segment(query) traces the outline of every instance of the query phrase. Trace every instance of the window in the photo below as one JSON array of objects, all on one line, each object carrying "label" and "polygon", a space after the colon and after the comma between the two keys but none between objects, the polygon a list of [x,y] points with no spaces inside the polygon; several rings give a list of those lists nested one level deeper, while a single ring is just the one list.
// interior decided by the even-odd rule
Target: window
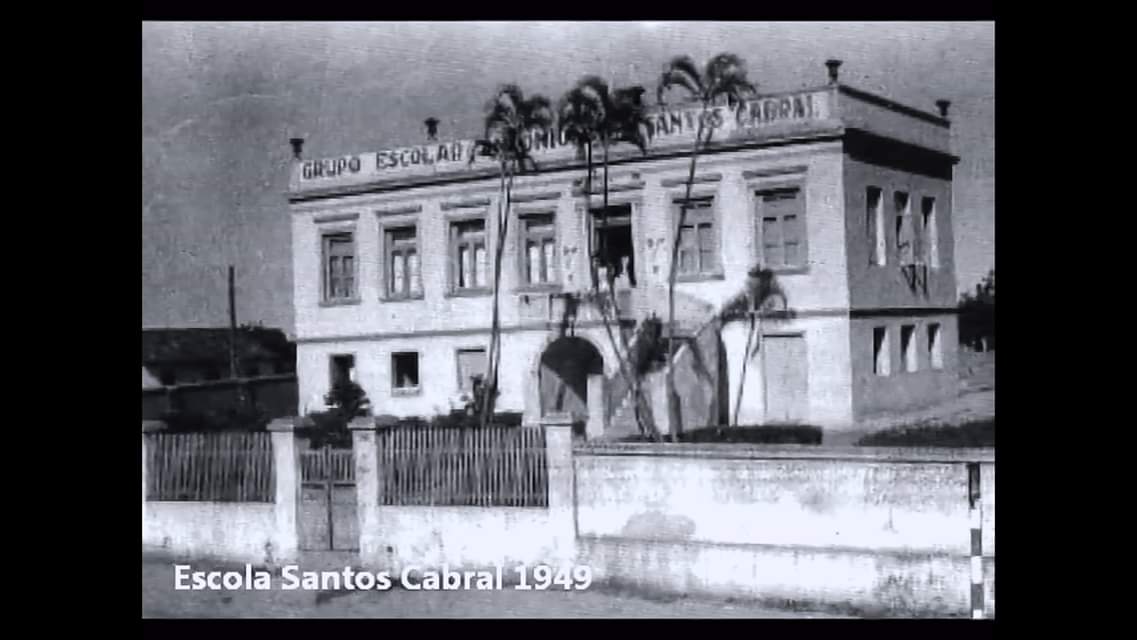
[{"label": "window", "polygon": [[884,231],[883,192],[879,187],[869,186],[866,191],[866,202],[865,221],[866,239],[869,245],[870,264],[881,266],[886,265],[886,245]]},{"label": "window", "polygon": [[875,327],[873,330],[873,374],[880,376],[888,376],[890,373],[890,363],[887,327]]},{"label": "window", "polygon": [[175,371],[170,368],[162,368],[159,374],[159,380],[161,385],[166,386],[175,386],[177,378]]},{"label": "window", "polygon": [[203,377],[205,381],[212,381],[219,380],[221,377],[220,369],[215,366],[210,366],[205,369]]},{"label": "window", "polygon": [[394,392],[416,392],[419,388],[419,354],[415,352],[392,353],[392,379]]},{"label": "window", "polygon": [[935,198],[931,197],[925,197],[922,201],[922,228],[924,236],[924,248],[926,252],[925,257],[926,263],[932,268],[939,268],[938,233],[938,229],[936,221],[936,207]]},{"label": "window", "polygon": [[523,281],[530,285],[552,284],[556,282],[556,239],[554,215],[550,213],[521,216],[521,224],[523,231],[523,249],[522,253],[523,271]]},{"label": "window", "polygon": [[[703,198],[689,201],[683,226],[680,230],[679,259],[678,274],[687,276],[714,275],[719,273],[719,253],[718,238],[714,223],[713,198]],[[675,203],[677,219],[680,214],[681,200]]]},{"label": "window", "polygon": [[463,391],[472,391],[472,380],[474,376],[485,376],[487,363],[485,348],[474,348],[472,349],[462,349],[457,352],[457,370],[459,389]]},{"label": "window", "polygon": [[386,229],[384,233],[385,237],[386,263],[387,272],[386,283],[387,297],[391,299],[404,299],[421,297],[422,291],[419,254],[417,244],[417,231],[414,225]]},{"label": "window", "polygon": [[908,194],[904,192],[896,192],[894,196],[896,242],[898,261],[900,265],[909,265],[914,263],[914,254],[912,226]]},{"label": "window", "polygon": [[927,328],[928,347],[929,360],[933,369],[943,369],[942,349],[940,335],[940,326],[937,322],[936,324],[930,324]]},{"label": "window", "polygon": [[450,236],[452,291],[485,289],[487,285],[486,272],[486,260],[487,248],[484,218],[450,223],[451,238]]},{"label": "window", "polygon": [[352,300],[356,298],[355,277],[355,251],[353,233],[349,232],[328,233],[323,236],[323,299],[330,302]]},{"label": "window", "polygon": [[355,360],[354,355],[348,354],[339,354],[330,356],[330,386],[333,388],[342,384],[355,381]]},{"label": "window", "polygon": [[903,325],[901,328],[901,350],[904,357],[905,369],[906,372],[914,372],[918,370],[918,364],[915,335],[915,325]]},{"label": "window", "polygon": [[800,188],[785,188],[758,192],[759,217],[761,222],[760,234],[761,260],[764,266],[771,269],[788,269],[805,267],[807,262],[805,249],[804,202]]}]

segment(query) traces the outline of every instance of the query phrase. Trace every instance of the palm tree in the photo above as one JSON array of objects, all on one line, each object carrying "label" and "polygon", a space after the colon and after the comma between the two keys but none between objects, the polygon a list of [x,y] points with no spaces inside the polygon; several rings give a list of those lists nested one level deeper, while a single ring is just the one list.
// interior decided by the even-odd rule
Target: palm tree
[{"label": "palm tree", "polygon": [[[771,270],[756,266],[750,270],[744,291],[730,300],[719,314],[724,323],[744,317],[749,320],[749,327],[737,394],[731,419],[730,425],[737,427],[749,361],[755,353],[761,354],[762,344],[762,314],[776,301],[780,301],[785,308],[787,301],[785,293]],[[763,389],[767,381],[763,375]],[[752,344],[757,336],[758,345]]]},{"label": "palm tree", "polygon": [[685,90],[691,98],[702,105],[696,136],[692,147],[686,193],[681,205],[672,245],[668,287],[669,320],[668,327],[669,357],[667,367],[667,384],[669,419],[673,434],[679,423],[679,412],[674,384],[675,330],[675,291],[681,230],[685,222],[693,184],[697,159],[701,148],[705,148],[713,136],[714,126],[706,126],[710,109],[716,102],[725,98],[730,106],[736,110],[741,108],[746,97],[756,93],[755,87],[748,79],[744,61],[739,56],[729,53],[721,53],[710,59],[701,73],[690,56],[677,56],[666,65],[659,81],[657,96],[661,105],[668,90],[678,88]]},{"label": "palm tree", "polygon": [[493,312],[491,328],[491,343],[487,360],[485,400],[482,404],[481,426],[486,427],[493,414],[498,390],[498,375],[500,359],[500,307],[501,269],[510,213],[510,203],[514,174],[537,168],[530,154],[525,138],[534,132],[543,134],[549,130],[554,120],[549,100],[540,94],[526,98],[518,85],[508,84],[501,87],[486,106],[484,138],[476,141],[478,153],[470,157],[472,163],[477,155],[494,157],[499,164],[500,191],[493,275]]},{"label": "palm tree", "polygon": [[[612,145],[622,142],[634,144],[645,154],[647,150],[647,122],[641,98],[644,89],[640,87],[626,87],[610,92],[607,83],[597,76],[584,76],[562,98],[558,112],[558,123],[567,140],[577,145],[578,156],[583,156],[586,162],[585,192],[586,216],[591,214],[591,205],[593,166],[592,145],[600,143],[603,155],[603,207],[601,211],[601,228],[606,229],[609,201],[609,151]],[[611,346],[617,357],[619,369],[634,397],[634,407],[637,424],[642,434],[647,431],[640,407],[640,393],[638,377],[627,362],[626,357],[630,352],[628,341],[623,332],[619,332],[622,346],[618,344],[607,315],[607,310],[611,309],[613,317],[618,323],[619,313],[614,285],[615,273],[603,234],[599,248],[592,246],[592,234],[588,233],[589,265],[593,297],[597,300]],[[608,298],[603,299],[599,289],[598,264],[606,268]]]}]

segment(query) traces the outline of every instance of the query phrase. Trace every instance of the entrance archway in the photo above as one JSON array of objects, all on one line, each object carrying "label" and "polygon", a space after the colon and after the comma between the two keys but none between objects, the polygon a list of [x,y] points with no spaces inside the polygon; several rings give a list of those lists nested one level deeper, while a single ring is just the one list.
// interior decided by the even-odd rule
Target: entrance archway
[{"label": "entrance archway", "polygon": [[558,339],[547,346],[541,357],[539,370],[540,408],[542,416],[557,413],[571,413],[578,421],[586,421],[589,415],[588,404],[588,380],[590,376],[603,375],[604,369],[603,357],[592,343],[582,338],[565,336]]}]

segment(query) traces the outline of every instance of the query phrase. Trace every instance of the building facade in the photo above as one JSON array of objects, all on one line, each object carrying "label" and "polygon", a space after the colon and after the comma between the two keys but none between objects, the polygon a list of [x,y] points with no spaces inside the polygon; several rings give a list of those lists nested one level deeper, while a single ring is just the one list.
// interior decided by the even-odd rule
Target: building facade
[{"label": "building facade", "polygon": [[[956,327],[952,221],[952,170],[949,120],[839,84],[835,79],[821,88],[759,97],[734,110],[716,106],[704,123],[716,129],[710,145],[699,156],[678,255],[677,332],[687,338],[676,357],[677,385],[684,409],[682,429],[722,423],[734,415],[740,380],[745,384],[737,410],[739,424],[800,422],[839,430],[879,413],[923,406],[955,392]],[[341,375],[360,382],[378,413],[423,417],[449,412],[485,364],[492,317],[493,259],[502,194],[493,160],[470,159],[472,140],[294,162],[290,193],[298,373],[301,398],[320,396]],[[583,190],[586,167],[556,133],[530,140],[538,171],[516,177],[511,194],[500,289],[502,353],[498,407],[535,423],[545,413],[570,411],[588,424],[589,435],[627,431],[630,413],[626,380],[620,375],[617,354],[634,347],[645,318],[667,319],[671,248],[688,179],[691,148],[701,110],[689,106],[653,111],[649,151],[617,146],[610,151],[607,210],[602,207],[603,173],[596,167],[590,195]],[[760,347],[746,354],[750,322],[715,322],[721,305],[742,290],[754,265],[771,269],[786,294],[785,306],[757,319]],[[592,288],[589,254],[603,245],[614,267],[618,320],[577,295]],[[660,424],[663,376],[659,367],[645,374],[644,387]]]}]

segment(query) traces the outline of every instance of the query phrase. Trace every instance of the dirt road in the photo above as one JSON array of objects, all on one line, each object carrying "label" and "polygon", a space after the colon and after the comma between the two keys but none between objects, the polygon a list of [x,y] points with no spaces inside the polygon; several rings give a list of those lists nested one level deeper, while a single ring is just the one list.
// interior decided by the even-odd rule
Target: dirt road
[{"label": "dirt road", "polygon": [[[174,570],[169,558],[143,558],[143,618],[512,618],[814,618],[830,618],[834,615],[780,611],[741,603],[683,600],[663,601],[596,590],[580,591],[517,591],[507,587],[501,591],[414,592],[402,590],[319,593],[308,591],[178,591],[174,589]],[[210,564],[193,563],[195,569],[209,569]]]}]

